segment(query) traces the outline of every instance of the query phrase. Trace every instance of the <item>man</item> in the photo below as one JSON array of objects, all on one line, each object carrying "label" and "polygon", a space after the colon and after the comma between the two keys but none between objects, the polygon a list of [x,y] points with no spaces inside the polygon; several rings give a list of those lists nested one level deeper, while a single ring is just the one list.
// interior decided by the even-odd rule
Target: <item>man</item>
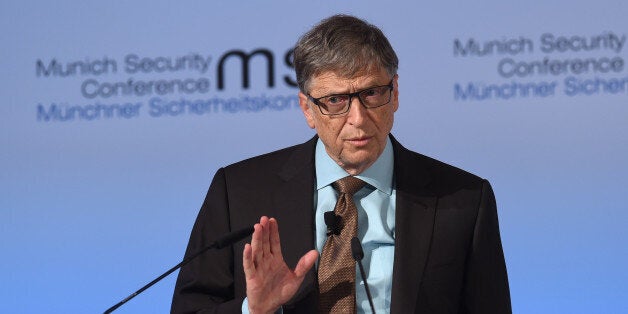
[{"label": "man", "polygon": [[[390,134],[398,102],[397,56],[384,35],[378,28],[354,17],[337,15],[322,21],[300,39],[295,47],[294,58],[301,107],[308,125],[317,131],[317,136],[305,143],[237,163],[217,171],[192,231],[186,255],[193,253],[225,233],[257,223],[250,244],[239,243],[228,249],[206,253],[181,270],[173,296],[172,313],[203,312],[233,312],[270,313],[281,309],[284,313],[371,312],[362,281],[356,278],[356,267],[347,248],[352,235],[358,237],[365,251],[364,263],[376,311],[398,313],[510,313],[510,297],[493,193],[487,181],[453,167],[405,149]],[[342,190],[347,181],[355,190]]]}]

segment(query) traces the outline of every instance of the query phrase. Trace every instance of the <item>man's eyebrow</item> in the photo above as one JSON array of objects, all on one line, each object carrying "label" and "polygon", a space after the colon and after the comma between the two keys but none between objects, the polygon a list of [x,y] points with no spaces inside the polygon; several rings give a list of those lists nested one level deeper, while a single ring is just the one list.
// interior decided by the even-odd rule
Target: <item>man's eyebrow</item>
[{"label": "man's eyebrow", "polygon": [[[346,88],[342,90],[338,91],[339,90],[334,90],[333,87],[322,89],[316,93],[318,93],[322,95],[318,97],[323,97],[333,95],[345,94],[349,94],[352,92],[349,92]],[[367,84],[365,84],[361,87],[360,88],[356,88],[354,92],[365,90],[376,86],[380,86],[387,85],[387,83],[381,84],[378,82],[379,78],[375,77],[371,78],[373,79],[366,80]],[[317,97],[312,96],[312,97],[317,98]]]}]

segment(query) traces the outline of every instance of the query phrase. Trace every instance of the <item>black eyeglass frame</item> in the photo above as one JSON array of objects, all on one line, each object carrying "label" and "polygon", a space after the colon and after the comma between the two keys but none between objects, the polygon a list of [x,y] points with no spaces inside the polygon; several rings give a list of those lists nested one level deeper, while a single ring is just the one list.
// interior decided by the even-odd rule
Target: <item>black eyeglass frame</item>
[{"label": "black eyeglass frame", "polygon": [[[345,114],[349,111],[354,97],[357,97],[361,105],[368,109],[378,108],[387,104],[391,102],[392,96],[392,91],[394,90],[394,86],[393,82],[394,80],[394,76],[387,85],[382,85],[369,87],[352,93],[346,94],[333,94],[327,95],[317,98],[312,97],[309,93],[307,95],[308,99],[312,101],[320,110],[321,114],[329,116],[336,116]],[[365,105],[364,101],[360,98],[360,94],[368,90],[383,87],[389,87],[389,99],[384,103],[380,105],[370,107]],[[325,113],[321,107],[322,106],[327,106],[319,101],[321,99],[335,96],[349,96],[348,105],[345,111],[338,113]]]}]

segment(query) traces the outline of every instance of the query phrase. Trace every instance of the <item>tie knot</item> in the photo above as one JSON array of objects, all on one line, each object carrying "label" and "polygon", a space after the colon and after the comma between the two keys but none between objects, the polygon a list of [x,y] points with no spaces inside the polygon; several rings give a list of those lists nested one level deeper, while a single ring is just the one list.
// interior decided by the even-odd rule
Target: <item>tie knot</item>
[{"label": "tie knot", "polygon": [[334,182],[333,185],[334,189],[335,189],[341,193],[344,193],[352,195],[356,192],[360,190],[366,183],[359,179],[352,176],[348,176]]}]

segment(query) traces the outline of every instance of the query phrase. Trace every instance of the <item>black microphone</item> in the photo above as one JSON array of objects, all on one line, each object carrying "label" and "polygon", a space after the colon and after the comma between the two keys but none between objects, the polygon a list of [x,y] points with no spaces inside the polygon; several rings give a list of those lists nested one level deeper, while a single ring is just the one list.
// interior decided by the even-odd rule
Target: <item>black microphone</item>
[{"label": "black microphone", "polygon": [[250,226],[230,233],[222,237],[211,244],[184,259],[184,260],[167,271],[146,285],[141,288],[118,303],[106,310],[103,314],[109,314],[130,300],[167,276],[179,268],[185,265],[203,253],[211,249],[221,249],[231,245],[251,235],[254,231],[254,227]]},{"label": "black microphone", "polygon": [[335,235],[339,235],[342,228],[341,224],[342,220],[341,216],[336,215],[334,211],[328,211],[324,213],[324,220],[327,227],[327,236],[330,236],[331,234]]},{"label": "black microphone", "polygon": [[360,241],[357,237],[353,237],[351,241],[351,245],[352,255],[354,259],[358,264],[361,276],[363,280],[368,300],[373,314],[375,314],[374,306],[372,298],[369,287],[367,281],[364,269],[361,261],[364,257],[364,253]]}]

